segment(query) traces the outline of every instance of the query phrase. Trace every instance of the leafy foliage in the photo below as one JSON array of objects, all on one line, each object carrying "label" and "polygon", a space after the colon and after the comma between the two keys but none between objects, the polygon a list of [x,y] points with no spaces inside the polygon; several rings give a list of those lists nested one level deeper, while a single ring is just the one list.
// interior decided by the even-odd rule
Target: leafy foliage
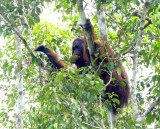
[{"label": "leafy foliage", "polygon": [[[65,128],[65,127],[69,128],[90,127],[89,125],[97,126],[99,126],[100,123],[104,116],[106,118],[105,108],[99,108],[99,98],[103,85],[103,81],[98,78],[92,74],[89,74],[85,73],[79,74],[81,71],[81,69],[75,71],[70,69],[66,70],[67,69],[62,69],[60,72],[56,73],[56,72],[51,74],[53,75],[49,79],[47,84],[42,86],[38,86],[38,91],[36,94],[33,89],[31,92],[32,95],[32,91],[37,97],[36,98],[36,102],[40,103],[40,105],[36,108],[32,108],[29,110],[33,113],[30,114],[30,118],[35,120],[31,122],[32,127],[29,128],[33,128]],[[40,125],[35,121],[39,120]],[[89,124],[88,126],[87,123]]]},{"label": "leafy foliage", "polygon": [[[100,79],[94,75],[92,70],[88,68],[78,70],[64,69],[58,72],[48,73],[37,66],[37,60],[31,58],[26,48],[23,45],[23,59],[17,59],[16,56],[14,29],[16,29],[23,35],[32,51],[39,45],[43,44],[53,48],[56,52],[61,53],[60,56],[66,60],[70,66],[69,58],[71,54],[71,45],[73,38],[78,36],[80,32],[75,26],[79,20],[79,16],[75,7],[76,3],[76,0],[69,0],[65,1],[60,0],[54,2],[54,10],[62,14],[63,25],[55,25],[45,21],[40,23],[40,15],[43,7],[47,7],[45,2],[51,2],[50,0],[44,1],[37,1],[33,0],[23,1],[25,3],[19,3],[22,1],[14,1],[6,0],[4,1],[0,1],[0,15],[5,17],[0,17],[3,20],[0,24],[0,32],[6,39],[5,45],[0,50],[0,84],[1,82],[0,91],[1,104],[0,107],[0,128],[15,128],[15,121],[14,117],[16,106],[17,92],[15,72],[16,62],[22,60],[23,67],[18,69],[23,73],[24,89],[24,105],[23,118],[24,128],[96,128],[102,128],[103,124],[108,128],[107,117],[105,106],[106,105],[100,106],[99,96],[104,85]],[[149,103],[156,100],[160,95],[160,63],[160,38],[160,19],[160,8],[158,0],[151,0],[152,5],[149,10],[148,15],[153,23],[143,31],[143,38],[140,44],[139,62],[139,66],[138,70],[139,76],[137,80],[138,87],[137,88],[137,96],[140,112],[144,112]],[[119,0],[97,0],[96,2],[86,3],[85,9],[87,10],[88,17],[92,18],[96,31],[98,32],[96,15],[95,10],[95,4],[102,5],[108,9],[105,11],[106,17],[108,36],[108,42],[112,47],[117,55],[121,57],[130,71],[132,63],[130,58],[125,58],[129,56],[129,54],[123,55],[130,47],[133,48],[138,31],[139,27],[139,18],[132,15],[137,9],[140,13],[141,1]],[[120,129],[126,128],[135,129],[149,128],[148,125],[156,125],[155,129],[160,127],[159,115],[160,113],[159,107],[155,107],[153,111],[148,114],[143,122],[137,122],[133,116],[134,110],[130,104],[125,110],[121,111],[116,128]],[[109,63],[105,65],[112,71],[115,67],[120,75],[121,69],[117,68],[115,63]],[[45,56],[41,54],[37,54],[41,59]],[[119,103],[118,100],[113,99],[114,103]],[[111,97],[115,95],[114,93],[108,95]],[[25,29],[21,32],[21,28]],[[50,67],[49,63],[46,67]]]},{"label": "leafy foliage", "polygon": [[[43,22],[35,25],[33,30],[32,31],[33,36],[34,34],[33,41],[35,46],[38,46],[43,44],[59,53],[61,53],[61,57],[65,58],[63,59],[69,62],[69,59],[71,51],[71,46],[73,38],[73,36],[69,30],[68,28],[60,27],[57,26],[52,23],[47,22]],[[64,33],[67,32],[69,33]]]}]

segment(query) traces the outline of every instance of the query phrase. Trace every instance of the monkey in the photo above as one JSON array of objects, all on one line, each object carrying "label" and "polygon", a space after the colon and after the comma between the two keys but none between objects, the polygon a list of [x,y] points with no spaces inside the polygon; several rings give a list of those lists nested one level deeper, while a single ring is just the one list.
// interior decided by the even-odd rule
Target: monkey
[{"label": "monkey", "polygon": [[[98,60],[97,61],[103,65],[110,62],[116,62],[116,63],[121,70],[120,76],[118,73],[116,68],[115,70],[111,71],[111,73],[109,69],[105,67],[104,69],[102,66],[102,69],[99,75],[100,77],[103,81],[106,86],[101,96],[102,98],[102,102],[104,102],[109,99],[108,95],[105,93],[113,93],[119,95],[116,97],[117,96],[113,97],[116,98],[120,101],[120,104],[115,103],[111,102],[114,106],[112,106],[112,111],[115,116],[118,112],[117,111],[118,108],[121,108],[127,105],[128,103],[130,89],[129,88],[128,76],[124,68],[123,67],[121,62],[119,58],[115,55],[113,50],[109,44],[105,44],[105,42],[104,41],[98,42],[96,40],[96,35],[94,31],[94,29],[89,19],[87,19],[83,29],[86,31],[90,31],[94,42],[94,45],[97,49],[100,55]],[[78,55],[76,56],[80,57],[76,60],[75,61],[77,68],[84,67],[90,65],[91,62],[88,48],[87,47],[87,43],[85,37],[86,36],[84,36],[80,38],[76,38],[73,42],[72,49],[72,56]],[[102,54],[102,58],[101,56]]]},{"label": "monkey", "polygon": [[[94,42],[94,46],[100,55],[96,61],[100,64],[98,65],[103,65],[115,61],[120,69],[121,67],[121,71],[120,75],[118,74],[117,69],[115,69],[111,71],[107,68],[102,66],[99,76],[103,81],[106,86],[105,87],[101,94],[102,102],[105,103],[108,99],[110,102],[110,99],[107,93],[113,93],[117,95],[113,98],[117,98],[120,102],[119,104],[111,101],[112,107],[112,111],[114,115],[118,115],[117,109],[122,107],[127,106],[129,97],[129,90],[130,92],[129,86],[128,77],[126,72],[122,65],[122,64],[119,58],[115,56],[114,52],[110,45],[105,43],[104,41],[97,42],[96,39],[96,35],[94,31],[94,29],[89,19],[87,19],[85,25],[81,27],[86,31],[90,31]],[[85,35],[75,39],[72,44],[72,51],[71,62],[75,64],[77,68],[86,67],[90,65],[91,65],[91,61],[90,56],[96,56],[94,55],[90,55],[88,48],[86,39]],[[46,46],[41,45],[34,50],[39,51],[40,51],[46,54],[48,57],[51,63],[55,65],[57,69],[64,68],[68,68],[70,67],[66,65],[64,61],[59,60],[58,55],[58,54],[50,49],[45,47]]]}]

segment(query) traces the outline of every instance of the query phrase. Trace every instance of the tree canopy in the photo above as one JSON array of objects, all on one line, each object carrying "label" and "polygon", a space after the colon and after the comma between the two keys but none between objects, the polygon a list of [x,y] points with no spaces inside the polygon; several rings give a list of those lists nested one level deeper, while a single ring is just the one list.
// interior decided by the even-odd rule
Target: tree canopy
[{"label": "tree canopy", "polygon": [[[107,113],[105,104],[101,104],[100,95],[104,85],[101,79],[95,75],[95,71],[92,66],[81,68],[76,70],[70,69],[53,70],[51,65],[45,55],[34,51],[36,47],[42,44],[51,48],[59,54],[60,58],[66,61],[68,65],[73,66],[70,62],[72,41],[76,38],[83,35],[83,31],[78,24],[83,24],[81,12],[79,10],[77,4],[79,0],[40,1],[32,0],[23,1],[19,0],[15,1],[6,0],[0,2],[0,35],[5,39],[0,46],[0,94],[0,128],[25,128],[29,129],[38,128],[50,129],[77,128],[81,128],[85,129],[90,128],[109,128]],[[111,45],[116,55],[120,57],[129,75],[131,91],[129,105],[120,111],[115,128],[119,129],[127,128],[131,129],[154,128],[160,128],[160,110],[159,106],[160,100],[160,20],[160,9],[159,0],[144,1],[142,0],[99,0],[92,1],[88,0],[82,0],[84,7],[84,12],[88,18],[92,21],[97,35],[97,40],[101,40],[103,26],[105,23],[106,35],[106,42]],[[106,65],[110,69],[114,69],[115,65],[112,61]],[[112,101],[119,103],[117,99],[112,99],[115,93],[111,93],[110,96]],[[49,10],[46,19],[42,16],[45,10]],[[59,22],[56,24],[47,19],[58,19]],[[121,73],[121,69],[117,68],[117,72]],[[104,20],[100,19],[102,12]],[[103,21],[100,24],[99,20]]]}]

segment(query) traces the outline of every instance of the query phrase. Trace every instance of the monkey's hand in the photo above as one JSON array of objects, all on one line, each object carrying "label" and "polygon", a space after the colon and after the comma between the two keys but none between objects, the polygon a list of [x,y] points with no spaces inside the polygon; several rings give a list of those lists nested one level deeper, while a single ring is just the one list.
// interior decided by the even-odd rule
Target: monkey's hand
[{"label": "monkey's hand", "polygon": [[43,45],[38,46],[35,50],[36,51],[44,52],[45,54],[46,50],[46,47]]},{"label": "monkey's hand", "polygon": [[86,22],[83,26],[84,30],[86,31],[90,31],[91,27],[91,24],[90,19],[86,19]]},{"label": "monkey's hand", "polygon": [[[54,53],[55,53],[54,51],[48,48],[43,45],[38,46],[35,50],[36,51],[42,52],[49,56],[50,56]],[[53,54],[55,55],[57,54]],[[55,57],[57,56],[53,56]]]}]

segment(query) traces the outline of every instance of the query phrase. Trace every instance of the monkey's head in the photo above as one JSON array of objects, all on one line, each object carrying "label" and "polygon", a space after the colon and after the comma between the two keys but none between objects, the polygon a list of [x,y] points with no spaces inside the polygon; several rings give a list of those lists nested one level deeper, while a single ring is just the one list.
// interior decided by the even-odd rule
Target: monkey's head
[{"label": "monkey's head", "polygon": [[86,46],[83,39],[79,38],[76,38],[73,42],[72,47],[72,57],[70,59],[72,63],[75,63],[78,68],[83,67],[87,65],[88,65],[88,59],[89,61],[88,57],[89,59],[89,54],[87,50]]}]

